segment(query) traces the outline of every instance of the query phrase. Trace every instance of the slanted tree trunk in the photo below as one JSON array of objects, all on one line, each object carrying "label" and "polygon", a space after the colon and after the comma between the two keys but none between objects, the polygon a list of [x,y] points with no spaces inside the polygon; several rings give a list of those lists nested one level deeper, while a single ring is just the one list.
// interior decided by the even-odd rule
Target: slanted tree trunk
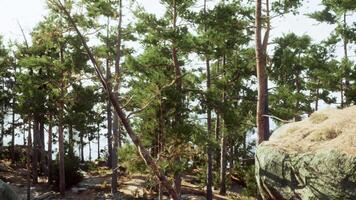
[{"label": "slanted tree trunk", "polygon": [[267,28],[262,42],[262,0],[256,0],[255,23],[256,28],[255,32],[256,50],[256,66],[258,85],[258,94],[257,111],[256,120],[257,124],[258,140],[258,144],[265,140],[268,140],[269,136],[269,120],[267,116],[268,114],[268,80],[266,72],[266,67],[267,47],[270,27],[269,22],[269,2],[270,1],[266,0],[267,14]]},{"label": "slanted tree trunk", "polygon": [[63,5],[60,1],[55,1],[51,3],[53,3],[62,11],[63,11],[66,17],[69,22],[73,27],[78,35],[93,65],[98,77],[108,96],[114,108],[122,122],[123,125],[132,141],[136,146],[141,157],[156,176],[158,180],[162,183],[169,193],[173,200],[178,200],[180,199],[175,189],[171,186],[170,182],[164,174],[163,172],[158,166],[155,161],[150,155],[150,154],[144,147],[140,139],[137,135],[132,128],[128,119],[122,108],[112,92],[108,86],[107,82],[104,77],[99,66],[98,66],[97,62],[88,45],[87,44],[85,39],[79,30],[70,14]]}]

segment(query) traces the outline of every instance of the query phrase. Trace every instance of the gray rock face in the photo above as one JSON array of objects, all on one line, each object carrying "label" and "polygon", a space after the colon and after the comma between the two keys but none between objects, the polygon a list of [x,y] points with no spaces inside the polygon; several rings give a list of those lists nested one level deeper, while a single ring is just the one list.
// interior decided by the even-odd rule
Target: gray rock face
[{"label": "gray rock face", "polygon": [[19,200],[19,199],[15,193],[10,187],[9,185],[8,185],[4,182],[0,180],[0,200]]},{"label": "gray rock face", "polygon": [[310,118],[300,122],[292,123],[283,126],[279,129],[271,136],[270,141],[263,142],[256,150],[256,177],[258,185],[264,199],[275,199],[279,200],[288,199],[300,199],[304,200],[325,199],[335,200],[342,199],[356,200],[356,107],[351,107],[343,110],[329,109],[314,113]]}]

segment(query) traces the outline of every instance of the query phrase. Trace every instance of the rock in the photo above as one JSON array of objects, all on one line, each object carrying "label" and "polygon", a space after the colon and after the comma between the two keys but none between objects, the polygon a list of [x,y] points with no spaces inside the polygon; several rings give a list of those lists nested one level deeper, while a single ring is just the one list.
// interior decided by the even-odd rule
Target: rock
[{"label": "rock", "polygon": [[264,199],[300,199],[304,200],[311,199],[356,199],[356,106],[341,110],[329,109],[314,113],[309,119],[298,122],[287,124],[278,129],[271,137],[269,141],[264,142],[256,148],[256,177],[258,185]]},{"label": "rock", "polygon": [[1,180],[0,181],[0,200],[19,200],[18,196],[16,194],[11,188],[10,186]]},{"label": "rock", "polygon": [[54,193],[56,192],[48,192],[43,194],[42,194],[34,198],[33,200],[49,200],[54,198],[56,194]]},{"label": "rock", "polygon": [[79,193],[83,192],[87,190],[87,188],[81,187],[74,187],[70,189],[72,190],[71,191],[74,193]]}]

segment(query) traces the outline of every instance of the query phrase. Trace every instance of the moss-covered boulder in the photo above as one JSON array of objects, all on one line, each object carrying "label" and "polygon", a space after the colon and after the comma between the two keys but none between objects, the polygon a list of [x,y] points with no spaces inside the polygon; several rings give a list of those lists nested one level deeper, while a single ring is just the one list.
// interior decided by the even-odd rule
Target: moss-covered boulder
[{"label": "moss-covered boulder", "polygon": [[313,114],[307,119],[300,122],[290,123],[283,126],[273,133],[269,141],[264,142],[256,149],[256,175],[258,186],[264,199],[275,199],[279,200],[288,199],[303,199],[301,200],[328,199],[332,200],[339,199],[356,199],[356,106],[341,110],[333,109],[327,109]]},{"label": "moss-covered boulder", "polygon": [[9,185],[8,185],[4,182],[1,180],[0,181],[0,200],[19,200],[19,199],[15,192],[11,189]]}]

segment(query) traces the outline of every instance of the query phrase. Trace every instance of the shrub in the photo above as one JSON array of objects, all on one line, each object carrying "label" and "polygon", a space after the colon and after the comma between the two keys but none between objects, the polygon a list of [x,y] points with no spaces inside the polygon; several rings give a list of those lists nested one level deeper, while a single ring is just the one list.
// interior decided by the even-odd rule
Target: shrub
[{"label": "shrub", "polygon": [[258,197],[257,196],[257,190],[258,192],[257,184],[255,176],[255,166],[253,165],[251,166],[249,166],[244,169],[245,174],[244,177],[246,184],[246,186],[243,192],[246,196]]},{"label": "shrub", "polygon": [[132,173],[137,172],[145,172],[147,168],[147,167],[144,162],[138,154],[138,153],[135,146],[131,144],[127,144],[120,148],[118,153],[119,155],[120,162],[128,171]]},{"label": "shrub", "polygon": [[[83,179],[83,175],[79,172],[80,166],[80,161],[79,157],[65,155],[64,159],[65,175],[66,189],[68,189],[77,184]],[[53,180],[52,184],[54,187],[54,189],[58,190],[59,188],[59,163],[58,155],[56,161],[54,161],[52,170],[51,172]]]}]

